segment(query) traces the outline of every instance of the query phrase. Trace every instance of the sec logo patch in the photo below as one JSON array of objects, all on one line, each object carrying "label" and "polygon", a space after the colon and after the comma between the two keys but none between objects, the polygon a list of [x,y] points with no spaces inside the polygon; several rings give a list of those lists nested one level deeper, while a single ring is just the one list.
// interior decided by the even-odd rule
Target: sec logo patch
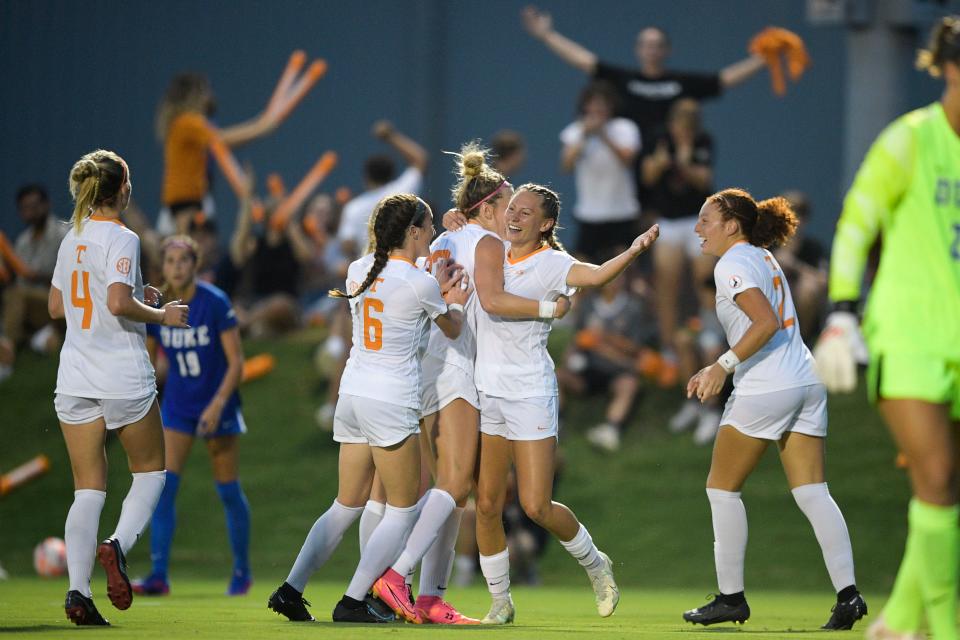
[{"label": "sec logo patch", "polygon": [[116,265],[116,268],[118,272],[124,275],[129,274],[131,267],[131,262],[129,258],[124,257],[119,259]]},{"label": "sec logo patch", "polygon": [[729,277],[729,285],[731,289],[735,289],[739,288],[742,284],[742,279],[738,276],[734,275]]}]

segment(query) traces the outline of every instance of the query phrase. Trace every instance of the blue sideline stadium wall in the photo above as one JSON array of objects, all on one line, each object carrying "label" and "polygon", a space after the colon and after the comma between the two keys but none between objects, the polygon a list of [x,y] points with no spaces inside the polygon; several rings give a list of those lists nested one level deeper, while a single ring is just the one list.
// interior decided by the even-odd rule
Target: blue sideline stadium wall
[{"label": "blue sideline stadium wall", "polygon": [[[523,31],[519,18],[522,2],[446,0],[328,2],[217,0],[194,2],[0,0],[0,68],[3,74],[2,149],[0,156],[0,228],[9,233],[21,227],[13,212],[13,193],[19,182],[40,181],[50,185],[57,213],[69,212],[66,178],[71,161],[97,146],[116,149],[132,163],[136,200],[152,217],[159,207],[161,150],[152,133],[154,109],[171,75],[186,69],[209,75],[218,94],[220,123],[234,123],[252,116],[265,104],[291,50],[298,47],[330,61],[328,74],[274,135],[241,149],[238,156],[253,163],[261,180],[271,171],[280,171],[288,184],[296,183],[323,150],[336,149],[342,161],[326,185],[360,188],[360,165],[366,156],[383,148],[369,136],[370,124],[385,116],[433,151],[426,195],[445,204],[452,163],[439,149],[455,150],[461,141],[508,127],[523,132],[529,143],[529,160],[519,179],[550,182],[564,194],[568,213],[574,198],[572,179],[558,172],[558,131],[573,118],[573,104],[585,77],[562,63]],[[749,36],[770,23],[793,28],[806,39],[814,62],[806,77],[782,99],[773,96],[765,73],[706,107],[706,124],[718,143],[717,185],[742,185],[765,197],[790,186],[810,192],[815,208],[814,233],[829,238],[842,195],[841,147],[845,50],[843,29],[807,25],[802,0],[758,3],[754,0],[639,2],[565,0],[544,2],[558,29],[614,63],[633,64],[633,41],[640,26],[663,25],[675,43],[672,67],[713,71],[743,57]],[[236,202],[219,175],[214,190],[226,231],[231,228]],[[908,106],[919,105],[936,95],[933,82],[911,80]]]}]

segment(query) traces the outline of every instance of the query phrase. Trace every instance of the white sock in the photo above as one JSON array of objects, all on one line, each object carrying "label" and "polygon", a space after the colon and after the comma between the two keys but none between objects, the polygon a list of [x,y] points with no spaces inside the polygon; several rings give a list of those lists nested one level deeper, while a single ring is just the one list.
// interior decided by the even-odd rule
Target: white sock
[{"label": "white sock", "polygon": [[359,564],[345,594],[357,600],[362,600],[366,595],[375,581],[394,563],[405,545],[406,539],[417,520],[417,505],[401,508],[387,504],[383,518],[369,540],[361,555]]},{"label": "white sock", "polygon": [[509,568],[509,557],[508,550],[504,549],[503,551],[491,556],[485,556],[481,554],[479,558],[480,567],[487,584],[490,593],[494,600],[503,599],[509,596],[510,585]]},{"label": "white sock", "polygon": [[455,554],[455,549],[464,508],[457,507],[451,512],[439,530],[436,540],[424,556],[421,562],[421,570],[419,595],[443,597],[451,575]]},{"label": "white sock", "polygon": [[132,473],[133,478],[131,486],[123,503],[119,519],[115,531],[111,537],[118,541],[125,556],[136,542],[151,519],[164,486],[166,477],[166,471],[152,471],[154,472]]},{"label": "white sock", "polygon": [[440,529],[457,506],[450,494],[440,489],[434,488],[427,492],[428,497],[410,534],[407,542],[399,557],[392,567],[396,572],[404,576],[411,575],[417,565],[436,540]]},{"label": "white sock", "polygon": [[74,491],[75,497],[67,516],[65,526],[65,539],[70,590],[75,590],[91,598],[90,580],[98,542],[98,528],[100,515],[105,502],[106,492],[86,489]]},{"label": "white sock", "polygon": [[732,594],[744,591],[744,564],[747,541],[747,518],[740,492],[730,492],[717,489],[706,488],[711,508],[714,534],[714,552],[719,591],[723,594]]},{"label": "white sock", "polygon": [[846,524],[842,513],[830,494],[826,483],[803,485],[791,490],[796,502],[813,527],[816,538],[821,548],[824,560],[834,588],[838,592],[844,588],[855,584],[854,565],[851,542]]},{"label": "white sock", "polygon": [[384,515],[385,507],[385,503],[369,500],[366,504],[360,517],[359,530],[359,542],[361,554],[370,537]]},{"label": "white sock", "polygon": [[335,500],[329,509],[316,520],[305,540],[286,581],[290,585],[302,593],[309,579],[315,571],[322,567],[339,544],[345,532],[360,515],[364,508],[360,507],[350,508],[344,506]]},{"label": "white sock", "polygon": [[560,541],[560,543],[584,568],[591,577],[604,567],[603,559],[584,525],[580,524],[580,528],[574,538],[568,541]]}]

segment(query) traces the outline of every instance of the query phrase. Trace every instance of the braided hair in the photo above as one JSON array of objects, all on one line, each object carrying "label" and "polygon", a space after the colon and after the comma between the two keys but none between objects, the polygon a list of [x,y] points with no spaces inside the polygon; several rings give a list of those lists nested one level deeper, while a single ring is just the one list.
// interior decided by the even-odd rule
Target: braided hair
[{"label": "braided hair", "polygon": [[365,279],[355,291],[348,293],[338,289],[329,290],[330,297],[350,299],[360,295],[369,288],[385,267],[388,261],[390,251],[402,247],[407,229],[411,226],[422,226],[429,210],[425,202],[414,194],[398,194],[382,198],[372,214],[374,221],[373,229],[374,241],[374,261]]},{"label": "braided hair", "polygon": [[543,185],[532,183],[527,183],[518,187],[517,192],[526,191],[539,195],[545,219],[551,219],[555,222],[550,229],[541,234],[541,242],[546,242],[549,246],[555,250],[565,252],[565,249],[557,237],[556,233],[559,228],[560,202],[559,195],[551,189]]}]

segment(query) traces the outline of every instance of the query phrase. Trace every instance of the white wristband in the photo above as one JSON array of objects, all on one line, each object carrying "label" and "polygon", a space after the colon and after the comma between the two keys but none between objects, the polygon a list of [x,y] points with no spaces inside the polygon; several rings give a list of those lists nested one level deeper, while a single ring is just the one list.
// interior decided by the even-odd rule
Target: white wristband
[{"label": "white wristband", "polygon": [[463,313],[464,309],[463,305],[458,303],[452,303],[447,305],[448,306],[448,310],[451,311],[455,310],[461,312],[461,314]]},{"label": "white wristband", "polygon": [[728,374],[733,373],[737,365],[739,365],[741,361],[731,349],[724,353],[718,358],[717,362]]},{"label": "white wristband", "polygon": [[539,318],[551,319],[555,317],[558,302],[542,300],[539,303]]}]

